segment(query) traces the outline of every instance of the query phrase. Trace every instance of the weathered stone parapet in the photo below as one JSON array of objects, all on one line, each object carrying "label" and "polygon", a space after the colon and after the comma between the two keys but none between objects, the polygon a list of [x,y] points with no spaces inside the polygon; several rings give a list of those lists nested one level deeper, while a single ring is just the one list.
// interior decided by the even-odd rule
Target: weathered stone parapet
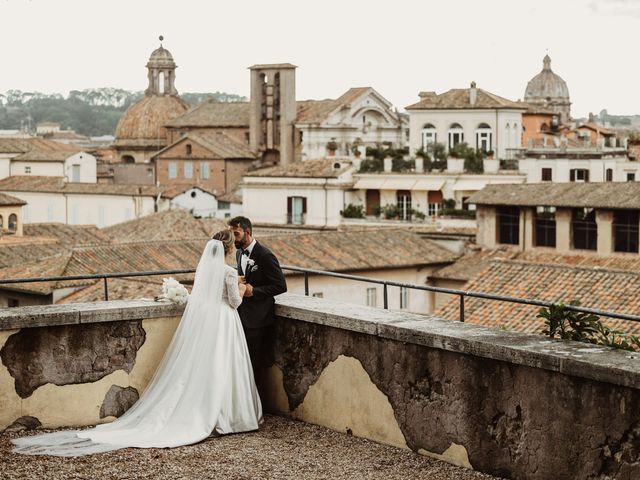
[{"label": "weathered stone parapet", "polygon": [[444,320],[437,317],[351,305],[328,300],[291,294],[280,296],[276,305],[276,313],[279,317],[294,319],[418,345],[536,368],[540,368],[577,377],[640,389],[640,354],[583,343],[551,339],[544,336],[487,328],[476,325]]},{"label": "weathered stone parapet", "polygon": [[150,300],[117,300],[88,303],[53,305],[0,309],[0,330],[6,330],[47,326],[65,325],[146,319],[164,317],[181,316],[185,306],[176,305],[168,301],[157,302]]}]

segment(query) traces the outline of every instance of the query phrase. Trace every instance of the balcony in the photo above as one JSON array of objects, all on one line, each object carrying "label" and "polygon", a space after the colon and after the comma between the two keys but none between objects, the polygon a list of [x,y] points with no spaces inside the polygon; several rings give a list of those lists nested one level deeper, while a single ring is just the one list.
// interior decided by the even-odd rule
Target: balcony
[{"label": "balcony", "polygon": [[[199,468],[196,452],[200,452],[216,474],[227,468],[242,468],[230,476],[276,476],[283,464],[314,471],[313,465],[331,463],[348,469],[358,465],[344,461],[370,448],[380,453],[367,459],[387,458],[404,463],[398,450],[360,443],[344,433],[472,468],[492,475],[514,478],[582,478],[623,473],[630,479],[640,474],[634,434],[640,415],[640,361],[637,354],[579,343],[556,341],[539,336],[502,331],[421,315],[351,305],[315,298],[289,294],[278,297],[274,364],[270,367],[264,405],[274,415],[260,433],[213,439],[193,447],[152,452],[130,450],[97,458],[128,458],[122,469],[145,461],[158,466],[161,458],[175,474],[185,475],[181,468]],[[138,300],[14,308],[0,311],[0,404],[0,430],[27,416],[47,429],[104,422],[128,408],[149,380],[179,320],[183,308],[167,303]],[[47,460],[9,457],[0,468],[17,463],[43,469]],[[424,477],[422,456],[409,463],[415,470],[404,477]],[[343,434],[334,434],[306,424],[329,428]],[[320,439],[306,450],[306,438]],[[304,421],[299,429],[286,418]],[[0,448],[7,449],[6,435],[0,439]],[[241,459],[251,457],[253,462],[245,468]],[[85,460],[62,466],[87,465]],[[295,452],[280,463],[284,452]],[[465,478],[454,471],[449,478]],[[336,456],[325,456],[337,446]],[[130,395],[117,395],[125,389]]]}]

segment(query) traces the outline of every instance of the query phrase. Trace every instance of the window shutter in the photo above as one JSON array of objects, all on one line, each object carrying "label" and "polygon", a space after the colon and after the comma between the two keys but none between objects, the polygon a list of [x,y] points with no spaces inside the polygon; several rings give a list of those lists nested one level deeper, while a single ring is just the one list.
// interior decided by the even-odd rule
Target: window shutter
[{"label": "window shutter", "polygon": [[570,172],[570,180],[571,182],[575,182],[575,169],[571,169]]},{"label": "window shutter", "polygon": [[292,214],[292,197],[287,197],[287,214],[290,218]]},{"label": "window shutter", "polygon": [[307,213],[307,199],[306,197],[302,197],[302,213],[305,214]]},{"label": "window shutter", "polygon": [[585,182],[589,182],[589,171],[587,168],[585,171],[584,179],[585,177]]}]

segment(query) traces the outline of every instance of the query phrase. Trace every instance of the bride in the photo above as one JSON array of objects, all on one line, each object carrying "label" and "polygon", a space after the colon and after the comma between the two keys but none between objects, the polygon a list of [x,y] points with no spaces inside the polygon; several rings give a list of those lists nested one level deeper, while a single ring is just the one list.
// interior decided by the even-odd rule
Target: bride
[{"label": "bride", "polygon": [[245,285],[239,284],[237,271],[226,263],[234,263],[235,246],[232,231],[225,230],[215,234],[206,246],[197,267],[192,292],[173,338],[155,374],[141,397],[124,415],[112,422],[82,431],[66,431],[14,439],[16,453],[39,455],[77,456],[105,452],[128,447],[146,448],[175,447],[199,442],[214,433],[224,434],[257,430],[262,418],[262,408],[254,380],[248,351],[240,319],[236,309],[241,303]]}]

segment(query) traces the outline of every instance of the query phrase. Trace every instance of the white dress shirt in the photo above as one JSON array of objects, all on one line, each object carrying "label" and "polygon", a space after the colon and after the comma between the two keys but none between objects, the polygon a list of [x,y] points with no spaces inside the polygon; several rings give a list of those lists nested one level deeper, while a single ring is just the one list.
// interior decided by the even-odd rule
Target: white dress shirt
[{"label": "white dress shirt", "polygon": [[249,252],[249,255],[245,255],[244,252],[241,256],[241,268],[244,276],[245,274],[246,276],[246,269],[249,258],[256,243],[256,240],[254,239],[249,246],[245,249],[244,250]]}]

